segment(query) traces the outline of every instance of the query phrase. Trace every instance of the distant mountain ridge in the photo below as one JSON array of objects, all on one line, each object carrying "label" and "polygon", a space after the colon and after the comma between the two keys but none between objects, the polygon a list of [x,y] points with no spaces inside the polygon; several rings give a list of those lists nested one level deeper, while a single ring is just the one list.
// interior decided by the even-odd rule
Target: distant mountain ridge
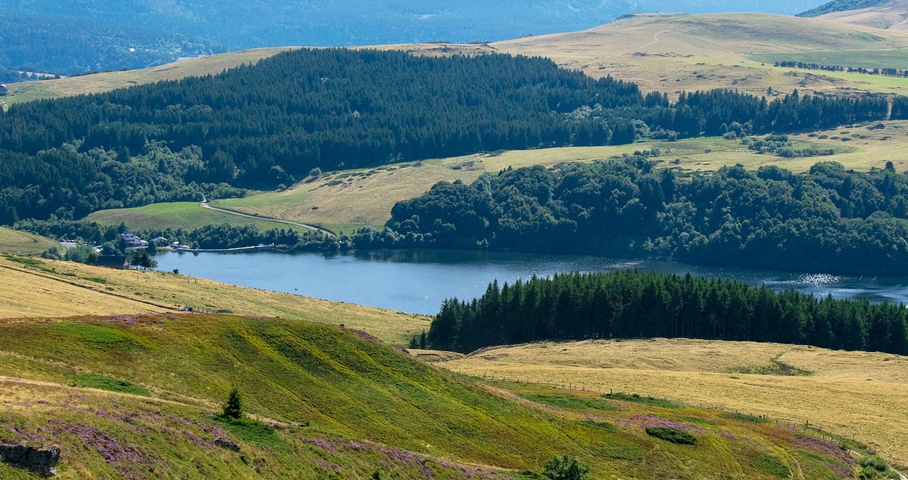
[{"label": "distant mountain ridge", "polygon": [[[0,66],[6,69],[67,75],[89,71],[144,68],[174,62],[183,57],[192,57],[224,52],[222,47],[215,46],[208,41],[177,33],[168,33],[146,29],[122,27],[89,19],[55,17],[27,14],[15,14],[3,13],[0,17],[0,30],[3,40],[3,47],[0,51]],[[20,81],[7,77],[5,81]]]},{"label": "distant mountain ridge", "polygon": [[815,17],[826,14],[874,7],[885,4],[892,0],[833,0],[810,10],[797,14],[798,17]]}]

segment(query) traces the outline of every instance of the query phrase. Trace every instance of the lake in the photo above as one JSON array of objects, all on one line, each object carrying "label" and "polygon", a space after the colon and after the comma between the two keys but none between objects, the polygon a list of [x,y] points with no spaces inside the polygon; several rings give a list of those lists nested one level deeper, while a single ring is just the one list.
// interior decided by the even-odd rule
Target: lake
[{"label": "lake", "polygon": [[666,260],[628,259],[575,255],[549,255],[501,252],[430,250],[357,251],[343,254],[257,252],[253,253],[165,253],[155,256],[161,271],[178,269],[181,274],[210,279],[231,284],[414,313],[436,314],[444,298],[455,297],[468,300],[481,295],[491,281],[512,283],[516,280],[568,272],[603,272],[631,268],[640,270],[736,279],[754,285],[764,284],[776,290],[793,289],[823,297],[830,295],[837,298],[865,298],[873,302],[884,301],[908,303],[908,278],[838,276],[821,274],[806,274],[690,265]]}]

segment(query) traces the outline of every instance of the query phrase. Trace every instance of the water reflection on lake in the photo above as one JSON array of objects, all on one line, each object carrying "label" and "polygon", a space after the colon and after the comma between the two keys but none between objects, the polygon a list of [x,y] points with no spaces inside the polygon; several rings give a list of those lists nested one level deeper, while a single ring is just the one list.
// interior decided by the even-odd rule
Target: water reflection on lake
[{"label": "water reflection on lake", "polygon": [[875,302],[884,301],[908,303],[908,278],[855,277],[820,274],[806,274],[687,265],[673,261],[611,258],[579,255],[547,255],[501,252],[434,250],[404,250],[365,251],[346,254],[286,253],[267,252],[247,253],[165,253],[155,257],[162,272],[179,268],[180,273],[248,287],[278,291],[415,313],[435,314],[444,298],[471,299],[481,295],[491,281],[512,283],[516,280],[567,272],[600,272],[631,268],[646,271],[732,278],[754,285],[764,284],[776,290],[794,289],[819,296],[831,295],[837,298],[865,298]]}]

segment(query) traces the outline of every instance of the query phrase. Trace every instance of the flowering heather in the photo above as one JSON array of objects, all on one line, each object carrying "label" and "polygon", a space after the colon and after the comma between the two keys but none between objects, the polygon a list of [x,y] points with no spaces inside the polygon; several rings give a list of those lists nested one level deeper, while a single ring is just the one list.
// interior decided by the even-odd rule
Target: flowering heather
[{"label": "flowering heather", "polygon": [[341,469],[339,465],[334,464],[330,464],[326,461],[322,459],[316,459],[315,462],[322,470],[329,470],[335,472],[333,473],[340,474]]},{"label": "flowering heather", "polygon": [[182,433],[194,443],[195,445],[205,447],[210,447],[210,445],[199,437],[195,435],[191,432],[187,430],[183,430]]},{"label": "flowering heather", "polygon": [[153,459],[140,450],[129,445],[125,445],[96,428],[84,425],[67,425],[64,429],[78,437],[83,443],[92,447],[101,454],[106,463],[114,467],[119,474],[131,480],[138,480],[147,478],[142,472],[147,470],[146,466],[153,465]]},{"label": "flowering heather", "polygon": [[690,433],[701,433],[705,432],[702,428],[689,424],[675,421],[654,415],[648,414],[636,414],[629,418],[621,419],[617,419],[616,423],[626,427],[632,427],[645,428],[649,427],[664,428],[669,428]]},{"label": "flowering heather", "polygon": [[319,447],[333,455],[337,455],[337,452],[334,446],[329,441],[321,439],[315,438],[303,437],[299,437],[303,441]]},{"label": "flowering heather", "polygon": [[844,478],[849,478],[853,477],[853,467],[857,464],[856,460],[849,455],[836,443],[832,441],[818,438],[795,435],[792,442],[798,447],[825,457],[835,459],[841,462],[826,462],[827,467],[834,471],[838,475]]}]

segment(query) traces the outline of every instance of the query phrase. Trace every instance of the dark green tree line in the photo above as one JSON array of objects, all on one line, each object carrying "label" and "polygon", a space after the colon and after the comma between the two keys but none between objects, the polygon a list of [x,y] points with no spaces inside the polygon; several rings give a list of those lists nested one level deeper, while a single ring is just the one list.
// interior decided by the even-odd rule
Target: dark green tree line
[{"label": "dark green tree line", "polygon": [[836,300],[831,297],[820,299],[794,291],[776,292],[766,287],[750,287],[742,282],[708,278],[628,271],[607,273],[555,275],[551,278],[533,278],[501,286],[493,282],[481,297],[468,302],[455,299],[446,300],[432,322],[428,337],[430,347],[467,352],[486,346],[549,340],[644,337],[687,338],[803,344],[835,349],[879,351],[906,355],[908,351],[908,313],[903,305],[871,304],[867,301]]}]

